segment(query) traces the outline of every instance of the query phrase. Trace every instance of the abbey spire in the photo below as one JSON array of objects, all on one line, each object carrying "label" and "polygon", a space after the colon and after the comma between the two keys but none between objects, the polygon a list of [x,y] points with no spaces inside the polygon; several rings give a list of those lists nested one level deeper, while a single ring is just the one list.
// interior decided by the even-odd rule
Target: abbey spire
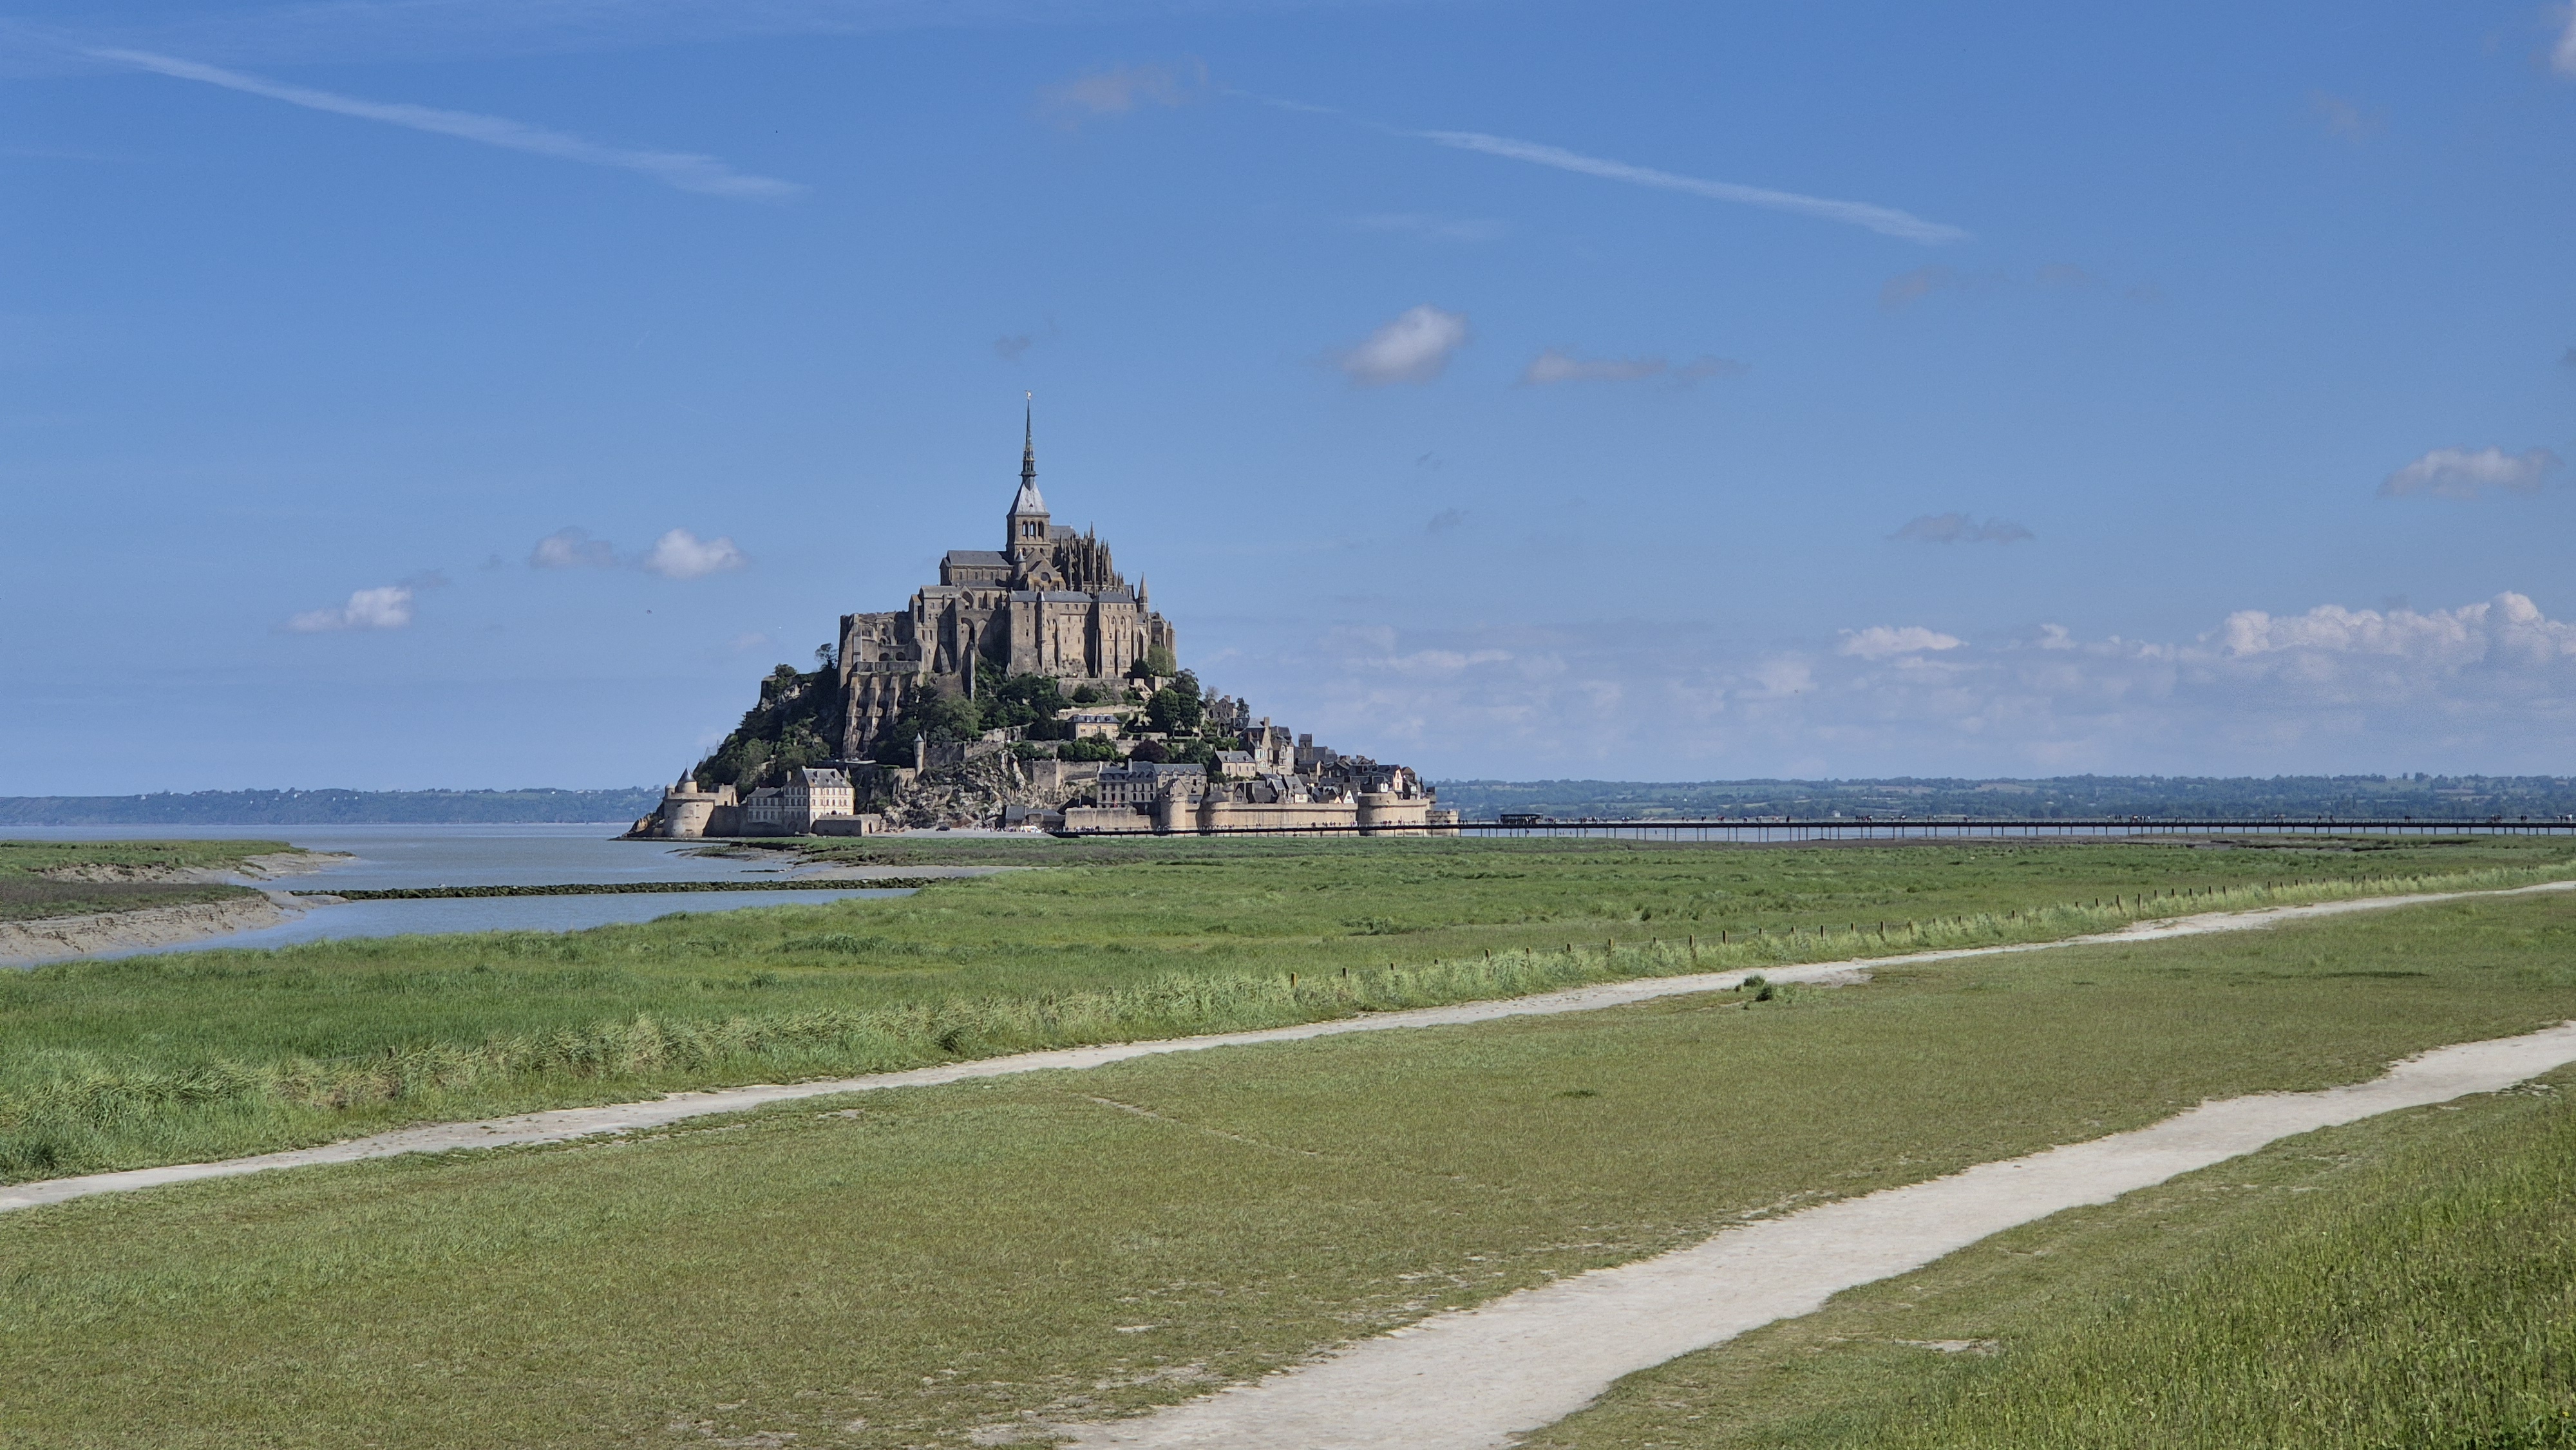
[{"label": "abbey spire", "polygon": [[1050,551],[1051,532],[1049,515],[1037,485],[1033,436],[1033,403],[1031,399],[1024,422],[1024,451],[1019,485],[1006,519],[1007,531],[1006,553],[1024,564],[1043,559]]},{"label": "abbey spire", "polygon": [[1033,428],[1033,394],[1024,394],[1024,450],[1021,477],[1023,489],[1034,490],[1036,474],[1034,459]]}]

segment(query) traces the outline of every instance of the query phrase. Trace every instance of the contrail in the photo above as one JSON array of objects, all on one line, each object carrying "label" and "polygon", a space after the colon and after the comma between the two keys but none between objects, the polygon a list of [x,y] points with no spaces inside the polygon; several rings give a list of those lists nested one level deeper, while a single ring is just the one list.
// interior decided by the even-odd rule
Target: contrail
[{"label": "contrail", "polygon": [[681,190],[737,198],[778,199],[805,191],[798,183],[737,172],[715,158],[689,153],[641,151],[605,146],[576,136],[498,117],[402,103],[380,102],[279,83],[191,61],[131,50],[90,50],[88,55],[172,77],[200,82],[326,112],[380,122],[553,158],[640,172]]},{"label": "contrail", "polygon": [[1697,178],[1578,153],[1556,146],[1468,131],[1412,130],[1382,124],[1332,107],[1299,102],[1222,86],[1223,93],[1287,112],[1334,117],[1378,132],[1619,181],[1861,226],[1882,234],[1931,245],[1970,240],[1972,234],[1962,228],[1930,221],[1893,208]]},{"label": "contrail", "polygon": [[1972,234],[1960,228],[1926,220],[1900,210],[1865,203],[1830,199],[1686,176],[1585,155],[1553,146],[1471,132],[1445,131],[1400,132],[1442,145],[1619,181],[1861,226],[1886,235],[1928,244],[1967,241]]}]

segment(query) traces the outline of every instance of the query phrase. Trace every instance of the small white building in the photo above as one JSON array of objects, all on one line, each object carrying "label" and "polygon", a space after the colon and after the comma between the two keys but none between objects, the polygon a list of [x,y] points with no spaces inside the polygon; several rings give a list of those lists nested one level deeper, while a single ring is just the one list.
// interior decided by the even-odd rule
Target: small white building
[{"label": "small white building", "polygon": [[756,788],[741,803],[743,831],[747,834],[811,835],[817,819],[853,817],[855,810],[855,793],[846,773],[836,768],[808,767],[793,771],[786,786]]}]

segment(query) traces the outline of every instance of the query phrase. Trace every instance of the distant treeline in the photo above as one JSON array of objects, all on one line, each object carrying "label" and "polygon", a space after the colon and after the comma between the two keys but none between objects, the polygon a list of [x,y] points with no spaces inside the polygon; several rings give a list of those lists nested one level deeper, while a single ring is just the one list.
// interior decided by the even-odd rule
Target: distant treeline
[{"label": "distant treeline", "polygon": [[121,796],[0,797],[0,826],[268,826],[631,822],[653,810],[661,797],[658,786],[607,790],[432,790],[424,791],[288,790],[215,791]]},{"label": "distant treeline", "polygon": [[2278,816],[2364,820],[2477,820],[2576,815],[2576,778],[2567,777],[2417,776],[2184,777],[2082,776],[2027,780],[1926,778],[1826,781],[1755,780],[1667,783],[1566,780],[1515,782],[1481,780],[1436,782],[1440,801],[1474,819],[1491,820],[1504,812],[1530,813],[1568,820],[1783,816],[1812,819],[1845,816],[2038,820],[2142,817],[2163,820],[2262,819]]}]

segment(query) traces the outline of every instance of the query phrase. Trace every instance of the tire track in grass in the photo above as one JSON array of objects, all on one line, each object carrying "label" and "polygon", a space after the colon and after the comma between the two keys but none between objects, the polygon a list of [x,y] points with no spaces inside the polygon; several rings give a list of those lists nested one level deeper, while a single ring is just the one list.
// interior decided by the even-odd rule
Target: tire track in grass
[{"label": "tire track in grass", "polygon": [[1523,997],[1385,1012],[1268,1029],[1041,1051],[849,1078],[676,1093],[643,1102],[551,1110],[482,1120],[425,1125],[314,1147],[229,1159],[32,1181],[0,1187],[0,1212],[214,1178],[423,1153],[544,1144],[654,1129],[696,1117],[742,1112],[780,1102],[896,1088],[929,1086],[1042,1071],[1092,1068],[1154,1055],[1370,1032],[1472,1024],[1515,1017],[1599,1010],[1680,995],[1730,990],[1750,974],[1792,983],[1877,968],[2260,929],[2292,921],[2450,901],[2576,890],[2576,880],[2494,891],[2424,893],[2208,914],[2137,923],[2119,930],[2048,942],[1951,949],[1775,968],[1634,979]]}]

